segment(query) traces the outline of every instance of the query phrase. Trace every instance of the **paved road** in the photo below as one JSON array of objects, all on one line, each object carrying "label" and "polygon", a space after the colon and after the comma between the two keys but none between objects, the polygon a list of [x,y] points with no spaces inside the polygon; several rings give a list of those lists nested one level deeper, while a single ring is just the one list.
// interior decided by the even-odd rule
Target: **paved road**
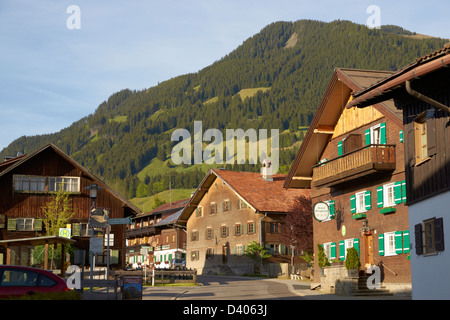
[{"label": "paved road", "polygon": [[[143,300],[256,300],[263,300],[267,299],[274,300],[304,300],[305,298],[295,292],[288,282],[277,281],[272,279],[266,279],[246,277],[218,276],[203,276],[201,275],[196,278],[200,286],[180,287],[145,287],[143,294]],[[309,288],[309,284],[304,284],[305,290]],[[298,283],[297,287],[303,285]]]}]

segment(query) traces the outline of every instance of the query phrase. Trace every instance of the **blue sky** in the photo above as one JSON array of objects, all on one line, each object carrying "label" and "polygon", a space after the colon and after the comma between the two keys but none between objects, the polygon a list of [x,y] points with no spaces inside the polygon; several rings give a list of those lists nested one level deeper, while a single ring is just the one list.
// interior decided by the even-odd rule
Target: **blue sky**
[{"label": "blue sky", "polygon": [[[291,0],[141,0],[122,1],[48,0],[0,0],[0,150],[19,137],[56,132],[91,113],[113,93],[126,88],[138,90],[145,89],[176,76],[198,71],[223,57],[270,23],[278,21],[295,21],[301,19],[311,19],[329,22],[338,19],[365,24],[371,15],[366,9],[371,5],[377,5],[380,9],[381,24],[394,24],[415,32],[450,39],[449,1],[409,1],[319,0],[315,1]],[[79,29],[68,29],[67,24],[74,12],[66,10],[72,5],[79,7]]]}]

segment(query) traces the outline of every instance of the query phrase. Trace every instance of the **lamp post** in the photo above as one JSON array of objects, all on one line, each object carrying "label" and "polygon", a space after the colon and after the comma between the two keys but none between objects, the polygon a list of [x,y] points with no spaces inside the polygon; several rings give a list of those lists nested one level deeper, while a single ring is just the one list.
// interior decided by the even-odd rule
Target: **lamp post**
[{"label": "lamp post", "polygon": [[[95,208],[95,201],[98,195],[98,191],[104,189],[96,184],[92,184],[88,186],[83,189],[91,191],[90,192],[90,197],[92,201],[92,208]],[[93,272],[95,260],[93,252],[89,249],[90,263],[90,280],[93,280]],[[94,235],[94,229],[91,225],[90,227],[91,235],[91,239],[93,239]],[[90,292],[92,292],[92,287],[90,287]]]}]

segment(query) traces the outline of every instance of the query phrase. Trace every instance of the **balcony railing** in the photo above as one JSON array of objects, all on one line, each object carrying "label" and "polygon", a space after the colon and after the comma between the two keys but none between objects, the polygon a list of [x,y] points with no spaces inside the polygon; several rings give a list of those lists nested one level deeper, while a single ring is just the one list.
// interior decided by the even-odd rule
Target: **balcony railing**
[{"label": "balcony railing", "polygon": [[396,163],[395,154],[395,145],[378,144],[365,146],[338,157],[317,165],[313,167],[313,174],[314,186],[319,187],[332,186],[370,175],[370,174],[395,170]]}]

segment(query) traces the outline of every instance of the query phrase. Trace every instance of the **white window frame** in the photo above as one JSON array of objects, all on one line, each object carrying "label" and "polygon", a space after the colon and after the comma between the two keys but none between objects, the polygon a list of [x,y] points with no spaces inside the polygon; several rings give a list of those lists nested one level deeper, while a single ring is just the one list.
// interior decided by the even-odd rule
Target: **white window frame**
[{"label": "white window frame", "polygon": [[396,205],[395,200],[395,183],[388,183],[390,184],[383,185],[383,207],[391,207]]},{"label": "white window frame", "polygon": [[237,244],[236,247],[236,253],[237,255],[241,255],[241,256],[245,254],[244,245],[241,244]]},{"label": "white window frame", "polygon": [[33,231],[34,229],[34,218],[17,218],[16,221],[16,231]]},{"label": "white window frame", "polygon": [[[378,124],[370,128],[370,134],[371,144],[380,144],[381,142],[381,124]],[[377,140],[379,141],[376,141]]]},{"label": "white window frame", "polygon": [[62,189],[63,191],[68,192],[80,192],[80,178],[78,177],[64,176],[51,176],[53,177],[48,177],[48,191],[52,192],[56,192],[59,191],[59,185],[61,184],[63,188]]},{"label": "white window frame", "polygon": [[366,191],[362,191],[355,194],[355,199],[356,213],[363,213],[367,211],[365,208],[365,197]]},{"label": "white window frame", "polygon": [[323,246],[325,254],[328,260],[331,260],[331,246],[332,242],[327,242],[329,243],[324,243]]},{"label": "white window frame", "polygon": [[384,256],[393,256],[397,255],[395,245],[395,232],[387,232],[385,233],[384,234]]}]

